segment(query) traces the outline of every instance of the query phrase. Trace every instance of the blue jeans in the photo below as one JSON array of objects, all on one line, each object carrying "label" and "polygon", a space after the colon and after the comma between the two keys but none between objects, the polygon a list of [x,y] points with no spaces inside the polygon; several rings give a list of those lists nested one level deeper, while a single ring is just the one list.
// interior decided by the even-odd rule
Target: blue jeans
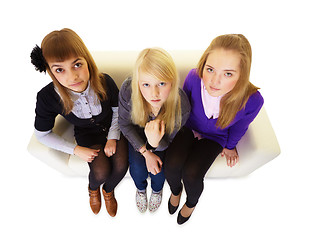
[{"label": "blue jeans", "polygon": [[[129,168],[130,174],[138,190],[145,190],[148,184],[147,183],[147,179],[149,175],[151,179],[151,187],[153,191],[158,192],[162,190],[165,180],[164,172],[163,169],[163,165],[161,171],[161,172],[156,175],[151,174],[153,173],[148,173],[147,167],[146,166],[145,159],[139,152],[135,151],[131,144],[129,142]],[[165,154],[165,151],[156,151],[155,154],[161,158],[162,162],[163,162]]]}]

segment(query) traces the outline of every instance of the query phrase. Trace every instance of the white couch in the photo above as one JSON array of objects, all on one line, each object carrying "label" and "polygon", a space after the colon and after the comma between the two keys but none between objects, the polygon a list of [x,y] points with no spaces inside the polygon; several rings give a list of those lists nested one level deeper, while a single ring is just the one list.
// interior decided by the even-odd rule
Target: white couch
[{"label": "white couch", "polygon": [[[276,137],[264,107],[264,106],[250,126],[248,130],[237,145],[240,160],[238,164],[231,168],[226,165],[225,157],[218,156],[205,177],[216,178],[238,177],[246,176],[261,166],[270,161],[280,154],[280,148]],[[39,142],[33,134],[28,145],[28,151],[34,156],[50,166],[66,175],[73,176],[87,176],[89,171],[88,164],[76,156],[57,151],[47,147]],[[119,87],[126,78],[131,75],[131,71],[139,51],[104,51],[102,52],[93,52],[92,54],[100,71],[107,73],[114,79]],[[203,51],[190,51],[183,50],[179,51],[169,51],[175,61],[180,77],[182,83],[188,72],[195,67]],[[53,131],[68,140],[74,142],[73,130],[73,126],[66,121],[62,116],[58,116],[55,123]]]}]

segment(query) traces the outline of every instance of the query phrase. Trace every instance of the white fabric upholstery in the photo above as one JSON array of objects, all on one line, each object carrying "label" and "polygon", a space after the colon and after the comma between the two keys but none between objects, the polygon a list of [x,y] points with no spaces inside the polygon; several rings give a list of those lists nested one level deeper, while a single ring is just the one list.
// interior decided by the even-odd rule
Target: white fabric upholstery
[{"label": "white fabric upholstery", "polygon": [[[215,178],[238,177],[247,175],[266,163],[270,161],[280,154],[280,150],[278,142],[264,107],[263,107],[256,118],[251,124],[248,130],[237,145],[237,149],[239,154],[240,160],[238,164],[231,168],[226,165],[225,157],[218,156],[214,163],[205,177]],[[88,164],[76,156],[60,152],[49,148],[39,142],[33,134],[28,145],[28,150],[32,155],[41,160],[53,168],[67,175],[74,176],[87,176],[89,171]],[[93,52],[92,54],[97,65],[100,71],[107,73],[114,79],[119,87],[126,78],[131,75],[131,71],[138,53],[135,51],[112,51],[110,52]],[[175,61],[181,80],[181,85],[189,71],[196,66],[203,51],[196,51],[169,51]],[[53,131],[68,140],[74,142],[73,130],[73,126],[66,121],[62,116],[58,116],[55,123]]]}]

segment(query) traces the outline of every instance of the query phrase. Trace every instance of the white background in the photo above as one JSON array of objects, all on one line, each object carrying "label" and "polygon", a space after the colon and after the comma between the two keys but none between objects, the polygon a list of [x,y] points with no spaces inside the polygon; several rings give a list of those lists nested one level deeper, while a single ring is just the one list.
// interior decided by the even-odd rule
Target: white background
[{"label": "white background", "polygon": [[[0,239],[83,239],[115,237],[119,239],[155,239],[173,237],[180,239],[198,238],[203,239],[310,239],[310,193],[310,119],[310,43],[310,7],[306,1],[240,1],[196,1],[158,1],[91,1],[31,1],[10,1],[2,4],[0,12],[1,122],[1,130],[0,207]],[[164,189],[163,204],[155,214],[140,214],[135,207],[135,188],[131,178],[124,179],[116,189],[116,196],[119,204],[118,215],[114,218],[109,217],[104,208],[97,217],[93,215],[88,204],[87,179],[65,177],[30,155],[26,148],[33,131],[35,99],[36,93],[49,82],[48,77],[35,71],[31,64],[29,55],[35,44],[40,45],[44,36],[51,31],[66,27],[72,28],[80,35],[90,50],[140,50],[146,47],[159,46],[168,50],[177,49],[205,49],[215,36],[227,33],[243,33],[249,40],[253,49],[252,82],[260,87],[265,100],[265,106],[281,147],[281,155],[244,179],[206,180],[204,193],[189,222],[179,227],[176,222],[176,215],[170,216],[167,210],[167,202],[169,195],[168,184]]]}]

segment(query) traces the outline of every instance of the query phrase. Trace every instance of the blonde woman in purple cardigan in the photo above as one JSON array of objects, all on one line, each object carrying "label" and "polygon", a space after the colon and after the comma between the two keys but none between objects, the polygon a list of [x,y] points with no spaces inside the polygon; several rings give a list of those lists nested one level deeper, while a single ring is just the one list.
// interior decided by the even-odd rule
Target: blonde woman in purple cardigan
[{"label": "blonde woman in purple cardigan", "polygon": [[206,173],[218,155],[221,154],[227,162],[228,167],[233,167],[239,160],[236,146],[263,105],[263,99],[257,88],[249,80],[252,54],[250,45],[247,39],[241,34],[229,34],[216,37],[201,57],[197,68],[191,70],[185,80],[183,88],[188,96],[192,109],[188,120],[184,128],[177,134],[168,151],[165,167],[165,175],[172,192],[168,205],[170,214],[175,213],[178,208],[182,190],[184,185],[187,196],[186,202],[179,212],[177,220],[178,224],[182,224],[189,219],[199,199],[204,187],[203,181]]}]

